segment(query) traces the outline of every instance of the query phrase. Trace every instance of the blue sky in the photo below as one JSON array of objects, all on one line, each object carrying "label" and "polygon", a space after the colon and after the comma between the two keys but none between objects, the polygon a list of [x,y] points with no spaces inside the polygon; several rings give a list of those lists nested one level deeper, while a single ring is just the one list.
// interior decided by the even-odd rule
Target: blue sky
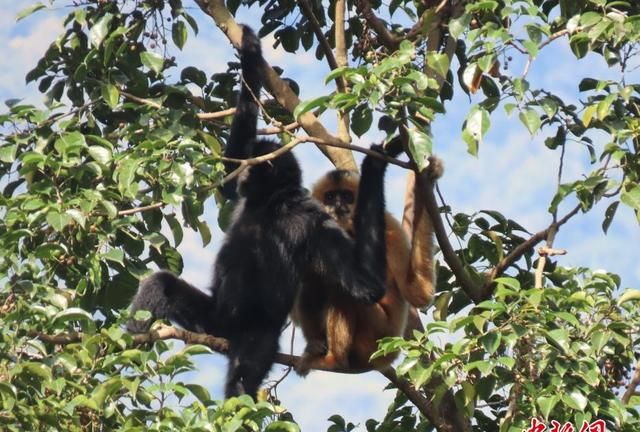
[{"label": "blue sky", "polygon": [[[469,155],[460,133],[461,125],[471,104],[477,102],[460,93],[446,105],[447,113],[433,124],[434,150],[445,162],[445,175],[439,184],[447,203],[456,212],[470,213],[482,209],[497,210],[534,232],[546,228],[552,219],[546,208],[555,193],[559,154],[543,146],[543,139],[556,130],[544,130],[532,138],[515,114],[509,119],[500,108],[492,117],[492,127],[481,146],[478,159]],[[292,374],[279,386],[278,397],[292,412],[304,430],[326,430],[326,418],[336,413],[362,425],[367,418],[383,418],[394,391],[383,391],[387,381],[376,372],[354,376],[313,371],[304,381]],[[608,234],[604,235],[600,227],[608,203],[606,199],[587,215],[579,214],[559,232],[554,245],[568,250],[568,255],[558,258],[559,265],[604,269],[622,275],[623,287],[640,288],[640,269],[636,253],[640,240],[640,230],[631,209],[621,206]],[[25,87],[24,76],[34,65],[60,31],[65,10],[43,11],[19,23],[15,23],[15,14],[31,2],[0,0],[0,100],[23,97],[36,104],[42,99],[33,83]],[[598,56],[591,56],[578,63],[569,52],[565,38],[546,47],[534,62],[528,76],[532,86],[554,91],[578,105],[577,85],[583,77],[620,79],[619,71],[608,68]],[[191,13],[199,20],[200,34],[194,38],[191,32],[184,53],[176,53],[180,66],[191,64],[199,67],[209,74],[226,70],[226,62],[234,58],[233,52],[211,19],[201,14],[195,3]],[[286,76],[293,78],[300,84],[302,99],[308,99],[332,90],[322,85],[328,69],[315,61],[313,50],[295,56],[271,47],[274,39],[268,35],[263,41],[264,54],[268,61],[283,68]],[[221,235],[217,230],[214,242],[203,250],[199,234],[187,232],[180,249],[185,261],[184,277],[200,287],[207,286]],[[222,356],[214,355],[199,358],[200,371],[187,378],[208,385],[215,396],[220,398],[226,360]],[[306,186],[332,167],[318,150],[308,143],[295,150],[303,166]],[[587,150],[577,144],[569,144],[565,160],[564,182],[579,179],[583,173],[591,171]],[[401,169],[391,168],[387,180],[387,200],[390,211],[398,216],[401,212],[404,189],[404,174]],[[259,10],[240,8],[237,18],[238,22],[257,23],[259,18]],[[214,206],[209,204],[206,215],[211,227],[215,228],[216,212]],[[335,121],[329,112],[322,119],[329,129],[335,131]],[[355,144],[368,145],[379,133],[354,140]],[[524,65],[515,58],[509,70],[520,72]],[[562,216],[576,203],[570,199],[559,211]],[[272,376],[278,378],[284,368],[275,364]],[[287,350],[290,333],[283,335],[283,351]],[[298,336],[294,351],[299,353],[304,345]],[[638,71],[629,81],[640,81]]]}]

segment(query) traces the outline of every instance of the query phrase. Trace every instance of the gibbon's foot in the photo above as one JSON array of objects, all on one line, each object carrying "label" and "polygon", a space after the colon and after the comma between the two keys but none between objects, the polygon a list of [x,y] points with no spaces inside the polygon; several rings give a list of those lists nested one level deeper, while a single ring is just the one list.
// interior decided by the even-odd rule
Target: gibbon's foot
[{"label": "gibbon's foot", "polygon": [[429,164],[427,168],[427,174],[430,180],[434,181],[438,179],[443,176],[444,170],[444,164],[442,160],[438,157],[434,155],[430,155],[428,158]]},{"label": "gibbon's foot", "polygon": [[343,362],[340,362],[332,352],[328,352],[324,355],[315,355],[305,352],[301,357],[301,359],[295,367],[296,373],[302,377],[306,377],[311,369],[331,370],[340,369],[347,369],[349,365]]},{"label": "gibbon's foot", "polygon": [[310,368],[308,364],[313,361],[314,358],[320,357],[324,357],[327,351],[327,347],[324,341],[320,340],[312,340],[307,343],[304,352],[299,361],[294,368],[297,374],[304,377],[309,373]]}]

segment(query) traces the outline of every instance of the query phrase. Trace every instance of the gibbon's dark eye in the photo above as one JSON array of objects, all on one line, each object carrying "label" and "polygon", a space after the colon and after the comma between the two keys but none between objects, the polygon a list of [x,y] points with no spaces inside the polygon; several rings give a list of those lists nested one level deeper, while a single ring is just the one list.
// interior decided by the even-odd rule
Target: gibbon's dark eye
[{"label": "gibbon's dark eye", "polygon": [[332,204],[335,202],[336,196],[336,191],[329,191],[325,193],[324,200],[326,204]]},{"label": "gibbon's dark eye", "polygon": [[353,192],[348,190],[341,190],[340,193],[341,200],[343,204],[347,204],[349,205],[353,204],[355,200]]}]

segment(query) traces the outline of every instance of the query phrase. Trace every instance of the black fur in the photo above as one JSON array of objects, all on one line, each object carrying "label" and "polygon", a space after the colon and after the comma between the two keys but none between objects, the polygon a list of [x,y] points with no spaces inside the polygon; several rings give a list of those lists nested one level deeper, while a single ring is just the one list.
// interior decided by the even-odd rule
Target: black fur
[{"label": "black fur", "polygon": [[[251,167],[237,189],[241,199],[215,263],[211,295],[204,294],[186,282],[167,272],[158,272],[143,282],[133,302],[132,313],[139,309],[150,310],[155,318],[169,319],[190,330],[201,331],[227,338],[230,342],[229,363],[225,392],[227,397],[245,393],[254,396],[272,364],[279,347],[279,337],[303,281],[312,279],[324,286],[338,286],[347,295],[364,302],[373,303],[382,297],[385,291],[386,266],[383,179],[386,163],[367,156],[362,165],[362,178],[355,219],[357,236],[353,241],[305,190],[301,183],[301,170],[293,154],[288,152],[268,162]],[[242,159],[268,153],[281,146],[273,142],[256,138],[257,108],[255,100],[244,84],[241,90],[229,140],[225,152],[225,156]],[[260,93],[263,61],[259,41],[251,30],[245,26],[240,52],[244,79],[256,97]],[[145,331],[151,323],[131,320],[128,328],[133,331]],[[227,196],[237,196],[227,190]]]}]

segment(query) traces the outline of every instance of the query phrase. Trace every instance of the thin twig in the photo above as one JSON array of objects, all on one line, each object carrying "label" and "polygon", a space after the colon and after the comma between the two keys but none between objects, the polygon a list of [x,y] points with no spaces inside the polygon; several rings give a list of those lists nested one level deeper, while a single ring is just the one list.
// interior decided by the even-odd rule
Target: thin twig
[{"label": "thin twig", "polygon": [[535,234],[512,250],[512,252],[496,265],[489,273],[489,279],[488,283],[490,284],[492,280],[499,276],[510,266],[518,260],[529,250],[533,248],[547,237],[551,229],[556,225],[556,229],[560,227],[570,220],[581,209],[580,205],[578,205],[560,220],[551,224],[549,227]]},{"label": "thin twig", "polygon": [[[535,273],[535,281],[534,288],[543,288],[543,275],[544,269],[546,262],[548,256],[564,255],[568,252],[563,249],[554,249],[549,246],[543,246],[538,249],[538,253],[540,257],[538,263]],[[548,239],[547,244],[553,243],[553,239]]]},{"label": "thin twig", "polygon": [[197,118],[204,121],[208,120],[212,120],[222,118],[229,116],[234,115],[236,111],[236,107],[216,112],[206,113],[201,113],[197,114]]},{"label": "thin twig", "polygon": [[[581,31],[584,28],[578,27],[572,31],[566,28],[559,31],[553,34],[546,40],[542,42],[538,45],[538,50],[540,50],[555,40],[565,35],[575,32]],[[522,78],[526,77],[529,71],[531,65],[534,59],[530,53],[529,55],[523,71]]]},{"label": "thin twig", "polygon": [[156,102],[149,99],[139,97],[124,91],[120,91],[120,94],[127,98],[128,99],[157,109],[161,109],[162,105]]},{"label": "thin twig", "polygon": [[118,211],[118,215],[120,216],[124,216],[133,214],[150,210],[161,208],[166,205],[165,204],[165,203],[158,202],[160,203],[156,203],[145,206],[130,209]]},{"label": "thin twig", "polygon": [[298,122],[294,122],[287,125],[281,126],[277,126],[259,129],[257,131],[257,135],[272,135],[290,131],[300,127],[300,125]]},{"label": "thin twig", "polygon": [[[327,60],[329,67],[333,70],[339,67],[338,63],[335,57],[331,47],[322,30],[321,26],[314,13],[309,0],[298,0],[298,4],[300,5],[300,9],[302,13],[309,22]],[[343,92],[345,87],[342,79],[338,79],[336,82],[341,92]]]}]

